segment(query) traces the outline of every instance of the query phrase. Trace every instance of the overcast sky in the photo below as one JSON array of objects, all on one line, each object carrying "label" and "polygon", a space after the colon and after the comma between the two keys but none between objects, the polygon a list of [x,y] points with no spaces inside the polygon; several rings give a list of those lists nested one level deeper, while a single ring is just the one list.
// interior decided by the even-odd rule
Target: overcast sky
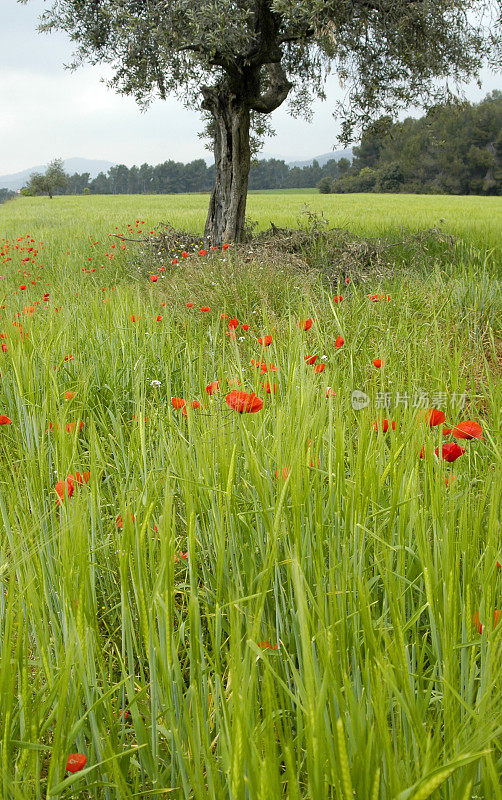
[{"label": "overcast sky", "polygon": [[[197,111],[186,110],[177,100],[156,101],[142,114],[133,99],[112,93],[100,80],[105,73],[103,67],[86,67],[72,73],[62,67],[71,59],[71,45],[62,33],[40,34],[36,31],[38,17],[44,6],[43,0],[30,0],[26,6],[14,0],[0,0],[2,11],[2,46],[0,50],[0,84],[2,91],[2,109],[0,113],[0,174],[7,174],[47,162],[56,157],[66,158],[77,157],[104,159],[129,165],[145,163],[155,164],[170,158],[184,162],[209,155],[197,135],[201,128],[201,119]],[[288,160],[307,159],[339,147],[337,139],[339,128],[332,116],[335,102],[344,96],[336,78],[332,78],[327,87],[327,101],[315,103],[312,123],[292,119],[283,106],[271,116],[277,135],[265,143],[264,152],[280,156]],[[481,75],[482,89],[473,82],[465,88],[468,100],[479,101],[490,91],[502,85],[501,76],[486,70]]]}]

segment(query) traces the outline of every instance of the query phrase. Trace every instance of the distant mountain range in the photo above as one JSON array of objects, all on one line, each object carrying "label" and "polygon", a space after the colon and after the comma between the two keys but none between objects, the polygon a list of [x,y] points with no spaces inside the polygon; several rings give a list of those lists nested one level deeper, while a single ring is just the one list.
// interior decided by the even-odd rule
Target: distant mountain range
[{"label": "distant mountain range", "polygon": [[345,158],[351,161],[353,157],[352,147],[329,152],[315,157],[309,160],[288,161],[288,167],[298,167],[311,166],[314,160],[318,162],[320,166],[324,166],[329,160],[340,160],[341,158]]},{"label": "distant mountain range", "polygon": [[[116,166],[114,162],[81,158],[70,158],[63,161],[66,172],[70,174],[89,172],[91,181],[101,172],[107,173],[111,167]],[[331,159],[338,160],[342,158],[352,159],[352,147],[316,156],[308,160],[288,161],[280,156],[263,153],[259,155],[259,160],[275,159],[285,161],[291,167],[299,167],[310,166],[315,159],[321,167]],[[48,164],[35,166],[13,174],[0,176],[0,188],[5,188],[15,191],[19,190],[28,182],[30,175],[34,172],[44,172]]]},{"label": "distant mountain range", "polygon": [[[63,161],[65,170],[69,174],[89,172],[91,180],[101,172],[107,172],[115,163],[103,160],[94,160],[82,158],[70,158]],[[7,188],[15,191],[22,188],[27,182],[30,176],[33,172],[46,172],[47,164],[44,165],[34,166],[14,174],[0,176],[0,188]]]}]

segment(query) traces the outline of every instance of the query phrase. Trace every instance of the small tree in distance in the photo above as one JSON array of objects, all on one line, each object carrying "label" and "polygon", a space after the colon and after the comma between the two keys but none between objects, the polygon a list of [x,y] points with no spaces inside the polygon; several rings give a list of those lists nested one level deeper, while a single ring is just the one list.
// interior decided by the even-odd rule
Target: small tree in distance
[{"label": "small tree in distance", "polygon": [[62,159],[54,159],[49,164],[44,174],[40,173],[32,173],[26,188],[29,195],[36,195],[47,194],[51,200],[56,189],[64,189],[68,183],[68,176],[64,169]]},{"label": "small tree in distance", "polygon": [[327,177],[323,177],[319,182],[317,186],[319,193],[324,194],[329,194],[331,191],[331,179]]},{"label": "small tree in distance", "polygon": [[448,84],[441,86],[438,81],[452,76],[456,86],[477,74],[486,61],[496,61],[500,54],[501,37],[497,24],[501,15],[498,0],[151,0],[48,0],[52,6],[42,15],[41,31],[57,29],[67,32],[77,48],[73,66],[86,62],[111,64],[114,74],[109,85],[145,104],[156,94],[163,98],[172,92],[190,107],[199,106],[208,118],[215,159],[215,180],[204,234],[214,243],[243,239],[247,190],[251,156],[250,130],[266,131],[265,119],[289,97],[291,113],[308,116],[313,97],[324,97],[324,82],[332,67],[349,90],[345,106],[341,105],[342,143],[349,144],[354,131],[385,110],[394,116],[401,107],[438,102],[451,94]]}]

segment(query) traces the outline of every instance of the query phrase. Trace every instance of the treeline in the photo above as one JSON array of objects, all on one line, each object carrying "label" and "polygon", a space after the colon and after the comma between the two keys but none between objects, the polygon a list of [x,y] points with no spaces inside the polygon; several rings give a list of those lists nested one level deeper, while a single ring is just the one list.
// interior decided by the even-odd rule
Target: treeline
[{"label": "treeline", "polygon": [[371,125],[362,136],[360,146],[353,149],[354,158],[350,169],[343,175],[330,180],[323,177],[317,186],[322,193],[371,192],[502,195],[502,92],[494,91],[478,104],[465,103],[436,106],[420,119],[408,118],[402,122],[392,123],[390,117],[384,116]]},{"label": "treeline", "polygon": [[[110,168],[106,174],[102,172],[92,180],[89,173],[66,175],[66,186],[56,188],[53,194],[161,194],[210,192],[214,186],[215,172],[214,164],[209,167],[203,159],[198,159],[186,164],[169,160],[155,166],[145,165],[129,167],[121,164]],[[309,166],[290,168],[285,161],[276,159],[260,160],[252,165],[249,178],[249,189],[262,189],[313,188],[325,177],[331,182],[351,165],[347,159],[331,160],[321,167],[316,160]],[[28,195],[31,191],[29,186],[22,193]]]},{"label": "treeline", "polygon": [[12,199],[16,196],[15,192],[6,188],[0,188],[0,204]]}]

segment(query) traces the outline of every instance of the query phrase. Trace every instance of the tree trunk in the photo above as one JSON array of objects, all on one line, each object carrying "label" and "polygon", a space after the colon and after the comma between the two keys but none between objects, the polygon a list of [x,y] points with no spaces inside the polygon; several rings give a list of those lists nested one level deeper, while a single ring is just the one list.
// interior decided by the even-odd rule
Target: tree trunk
[{"label": "tree trunk", "polygon": [[248,106],[238,102],[236,97],[226,90],[203,87],[204,99],[203,108],[210,111],[213,117],[215,172],[215,183],[211,196],[204,237],[213,245],[220,245],[226,242],[241,242],[244,237],[244,230],[248,180],[250,165],[250,145],[249,141],[250,111]]}]

